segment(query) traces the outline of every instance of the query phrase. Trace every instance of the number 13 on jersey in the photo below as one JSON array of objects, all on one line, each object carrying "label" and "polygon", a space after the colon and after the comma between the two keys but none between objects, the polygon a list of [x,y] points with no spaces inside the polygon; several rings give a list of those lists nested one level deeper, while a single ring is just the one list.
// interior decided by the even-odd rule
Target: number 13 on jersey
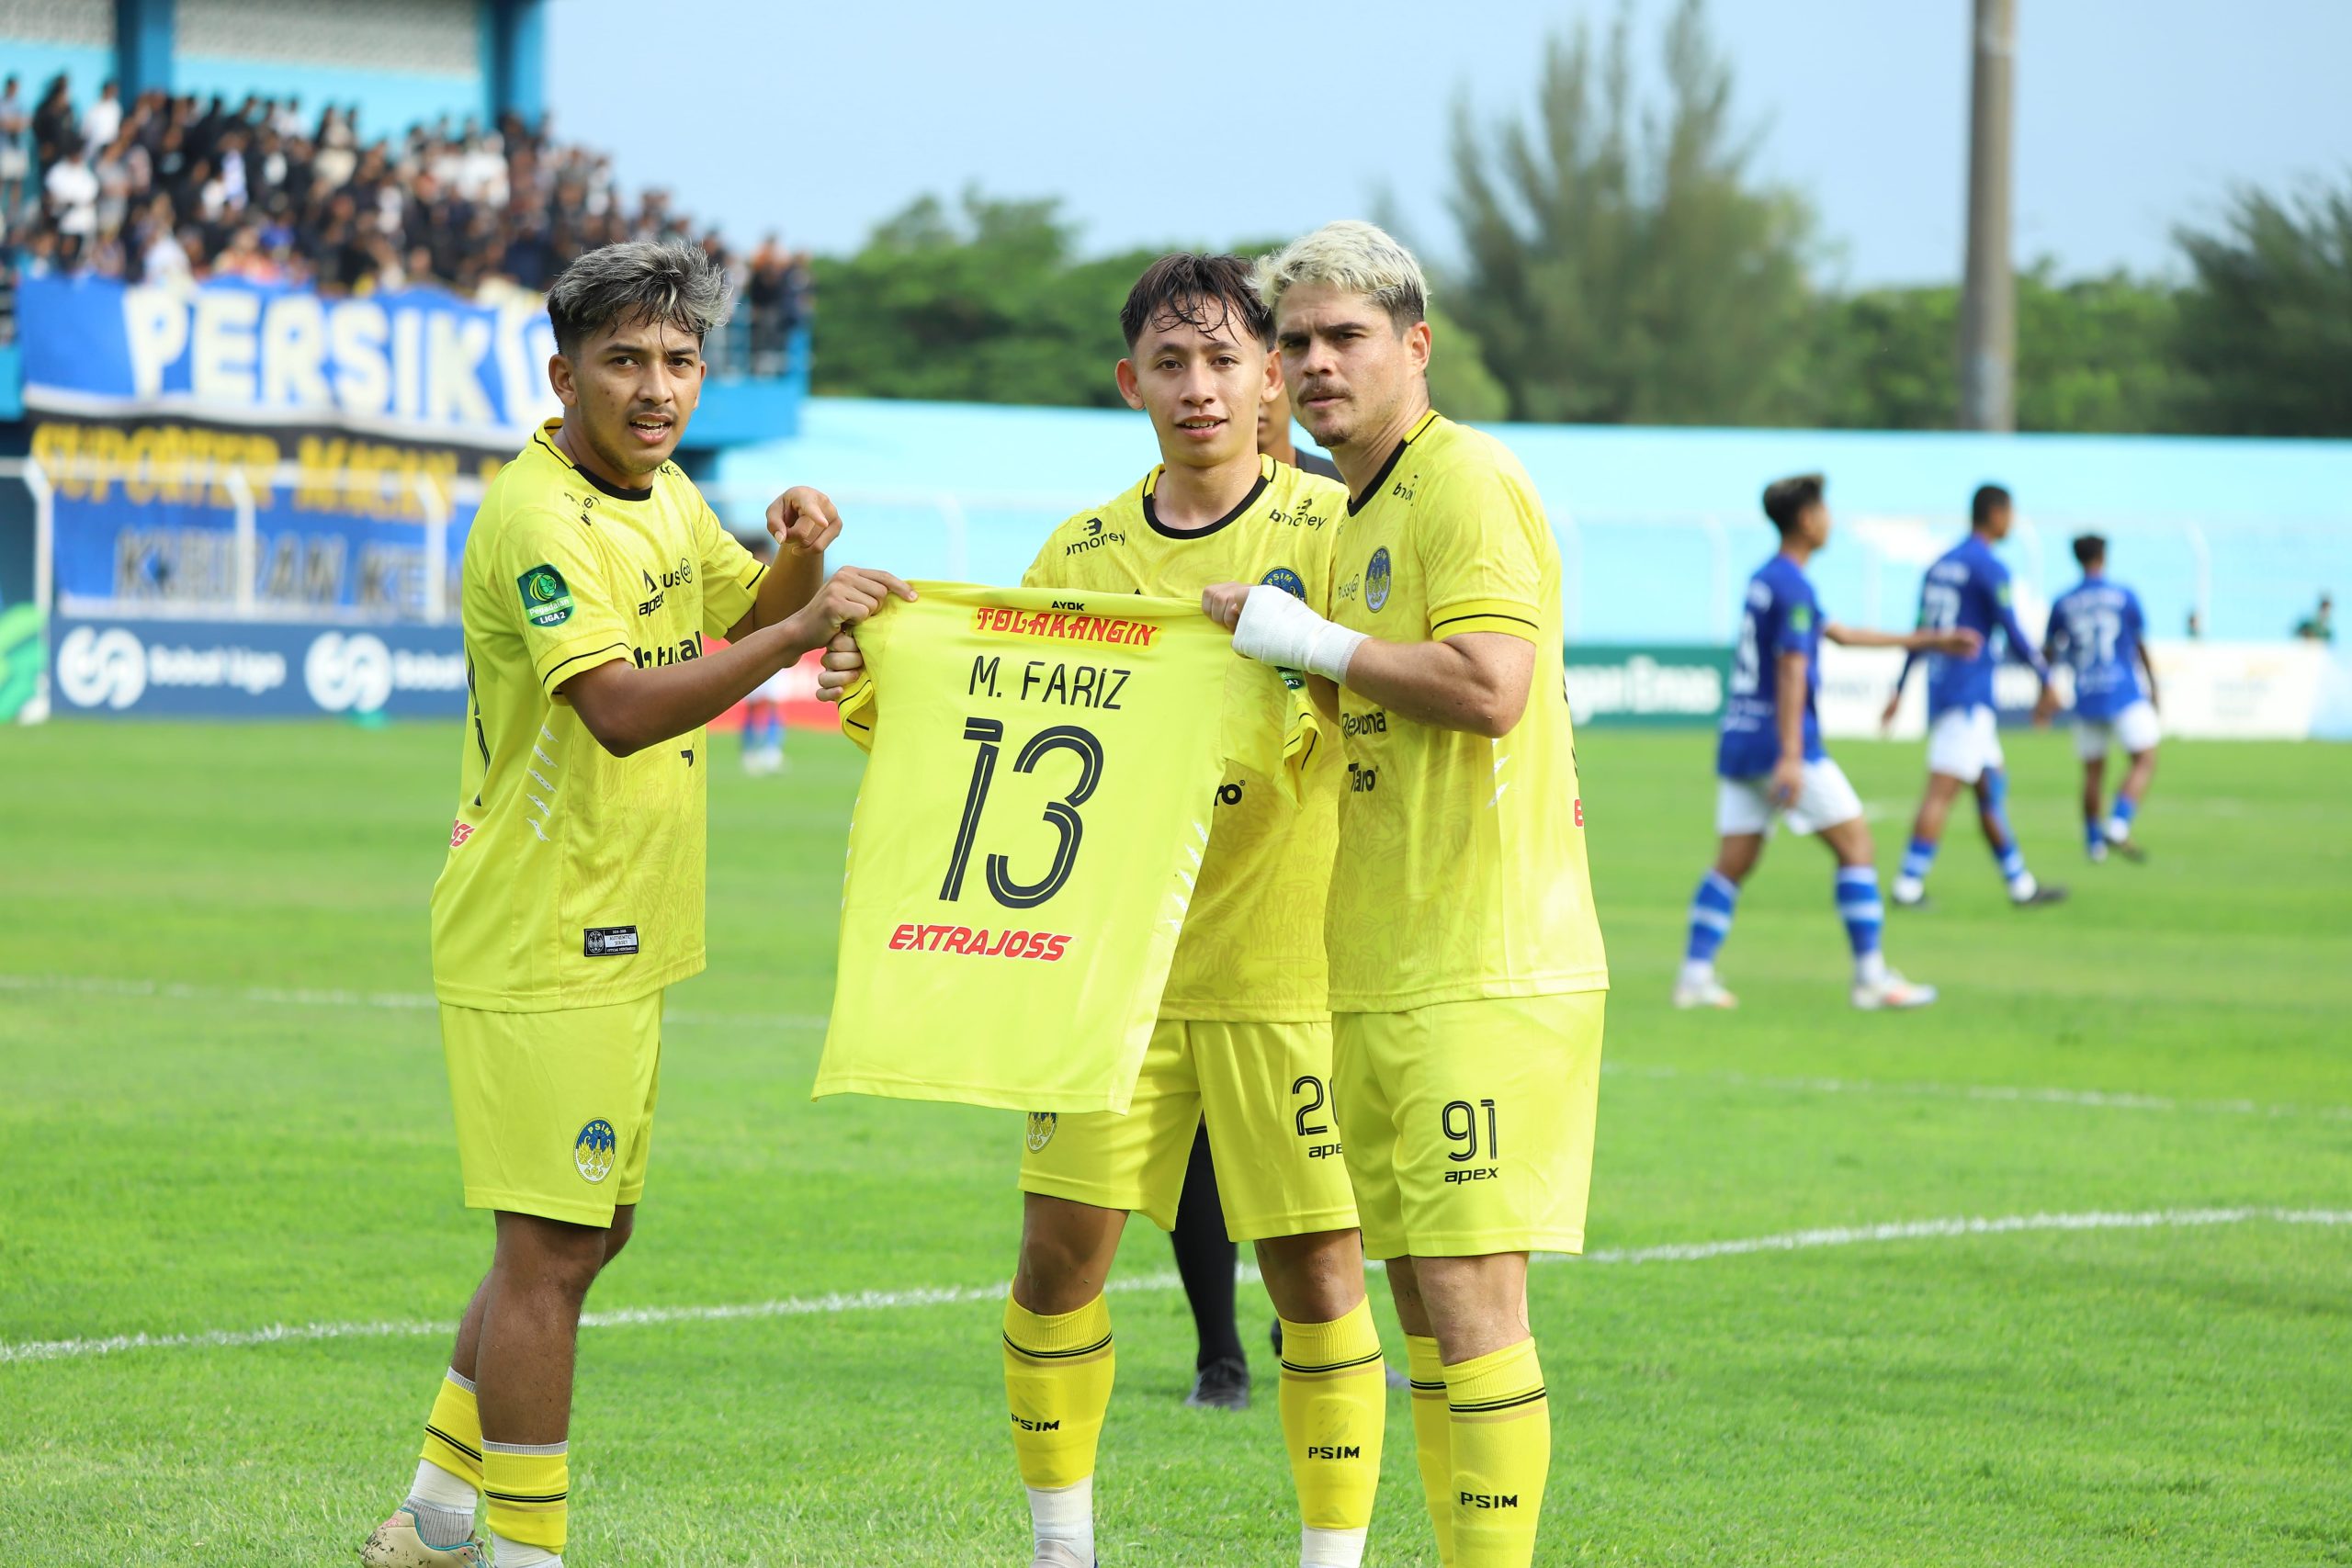
[{"label": "number 13 on jersey", "polygon": [[1240,660],[1192,602],[922,583],[917,603],[895,603],[859,629],[870,677],[843,705],[844,730],[871,752],[851,830],[835,1000],[816,1090],[954,1100],[1033,1111],[1126,1110],[1207,835],[1226,755],[1280,759],[1295,705],[1272,671]]}]

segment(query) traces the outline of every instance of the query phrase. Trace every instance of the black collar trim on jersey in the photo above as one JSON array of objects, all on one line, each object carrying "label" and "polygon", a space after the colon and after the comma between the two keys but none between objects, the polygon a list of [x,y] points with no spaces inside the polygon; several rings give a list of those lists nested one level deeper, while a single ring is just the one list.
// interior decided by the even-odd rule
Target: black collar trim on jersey
[{"label": "black collar trim on jersey", "polygon": [[1227,513],[1215,522],[1202,528],[1188,530],[1174,529],[1162,525],[1157,517],[1154,492],[1160,469],[1157,469],[1144,488],[1142,508],[1146,523],[1155,533],[1170,539],[1188,540],[1202,538],[1216,533],[1239,519],[1263,494],[1271,483],[1274,464],[1271,458],[1261,458],[1258,480],[1245,496]]},{"label": "black collar trim on jersey", "polygon": [[544,425],[535,438],[554,456],[598,491],[614,499],[632,502],[649,501],[655,491],[651,485],[640,490],[632,490],[614,485],[575,462],[556,445]]},{"label": "black collar trim on jersey", "polygon": [[1432,410],[1422,415],[1399,441],[1366,486],[1361,501],[1351,494],[1347,508],[1349,514],[1353,517],[1385,484],[1406,449],[1428,429],[1437,417],[1436,412]]}]

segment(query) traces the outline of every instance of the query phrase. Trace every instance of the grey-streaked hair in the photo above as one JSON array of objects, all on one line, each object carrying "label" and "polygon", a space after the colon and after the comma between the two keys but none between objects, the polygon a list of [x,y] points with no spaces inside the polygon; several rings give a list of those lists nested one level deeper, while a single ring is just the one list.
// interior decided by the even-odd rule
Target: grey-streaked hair
[{"label": "grey-streaked hair", "polygon": [[729,302],[726,276],[703,250],[680,241],[636,241],[606,245],[581,255],[563,271],[548,291],[547,305],[560,354],[573,355],[584,340],[617,322],[645,321],[669,323],[693,335],[699,344],[726,317]]},{"label": "grey-streaked hair", "polygon": [[1424,273],[1411,252],[1379,227],[1361,220],[1334,220],[1260,260],[1254,270],[1254,282],[1269,310],[1276,310],[1286,290],[1299,284],[1319,283],[1365,296],[1386,312],[1400,332],[1425,318],[1430,294]]}]

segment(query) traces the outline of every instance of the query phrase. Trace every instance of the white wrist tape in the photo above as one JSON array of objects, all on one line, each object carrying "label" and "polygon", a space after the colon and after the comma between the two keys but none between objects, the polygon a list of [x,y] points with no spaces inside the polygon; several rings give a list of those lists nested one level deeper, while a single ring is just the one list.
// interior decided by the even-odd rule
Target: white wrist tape
[{"label": "white wrist tape", "polygon": [[1328,621],[1285,590],[1266,583],[1251,586],[1233,634],[1233,647],[1245,656],[1280,667],[1303,670],[1340,683],[1356,649],[1369,637]]}]

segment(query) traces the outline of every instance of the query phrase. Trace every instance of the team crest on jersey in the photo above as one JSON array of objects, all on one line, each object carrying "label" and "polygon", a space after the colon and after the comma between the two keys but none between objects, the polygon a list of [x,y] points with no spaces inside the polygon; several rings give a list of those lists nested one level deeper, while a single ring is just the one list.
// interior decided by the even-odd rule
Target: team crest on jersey
[{"label": "team crest on jersey", "polygon": [[1275,567],[1261,580],[1263,584],[1274,586],[1302,601],[1306,597],[1303,581],[1296,572],[1285,567]]},{"label": "team crest on jersey", "polygon": [[552,565],[544,563],[521,573],[517,580],[522,606],[527,618],[533,625],[544,627],[559,626],[568,620],[574,607],[572,598],[561,575]]},{"label": "team crest on jersey", "polygon": [[616,1137],[611,1122],[600,1118],[592,1120],[583,1125],[575,1140],[574,1152],[575,1165],[582,1177],[591,1184],[598,1184],[605,1180],[612,1169],[616,1149]]},{"label": "team crest on jersey", "polygon": [[1031,1153],[1042,1152],[1051,1141],[1057,1128],[1057,1112],[1030,1112],[1027,1121],[1026,1145]]},{"label": "team crest on jersey", "polygon": [[1384,607],[1389,596],[1392,580],[1390,556],[1384,546],[1374,551],[1366,568],[1364,581],[1364,601],[1368,609],[1375,613]]}]

